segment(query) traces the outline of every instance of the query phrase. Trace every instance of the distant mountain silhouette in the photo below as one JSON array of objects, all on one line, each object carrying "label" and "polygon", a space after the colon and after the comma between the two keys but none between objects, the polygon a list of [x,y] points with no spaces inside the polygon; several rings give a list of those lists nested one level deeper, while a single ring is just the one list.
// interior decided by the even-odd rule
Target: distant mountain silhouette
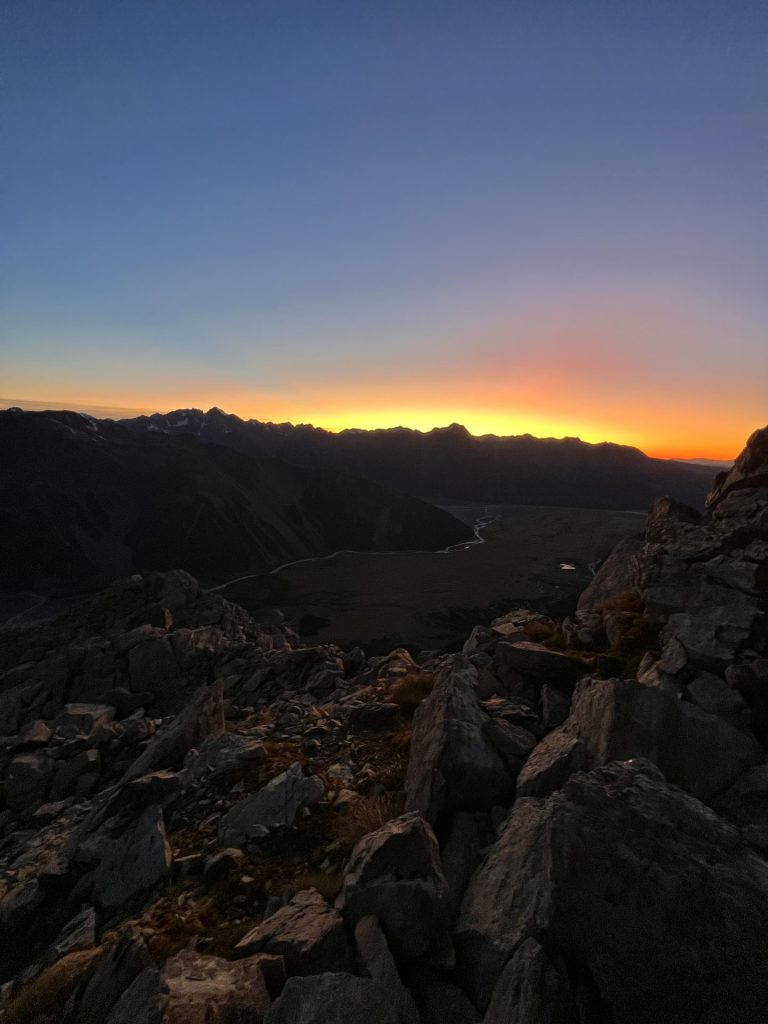
[{"label": "distant mountain silhouette", "polygon": [[370,550],[442,548],[472,536],[470,529],[447,513],[412,498],[388,492],[376,484],[342,473],[291,466],[277,460],[257,460],[238,451],[154,431],[140,433],[110,421],[101,421],[75,413],[0,411],[0,590],[52,592],[96,585],[136,571],[185,567],[210,585],[247,570],[265,570],[292,560],[326,554],[342,548]]},{"label": "distant mountain silhouette", "polygon": [[204,442],[220,444],[260,458],[277,457],[297,465],[349,472],[437,504],[464,502],[510,503],[619,509],[644,509],[662,493],[701,508],[711,479],[712,468],[649,458],[635,448],[606,443],[591,445],[574,438],[540,439],[527,435],[517,437],[473,436],[458,424],[424,433],[402,427],[370,431],[348,430],[335,434],[310,426],[245,421],[214,407],[207,412],[190,409],[120,421],[136,433],[192,434]]}]

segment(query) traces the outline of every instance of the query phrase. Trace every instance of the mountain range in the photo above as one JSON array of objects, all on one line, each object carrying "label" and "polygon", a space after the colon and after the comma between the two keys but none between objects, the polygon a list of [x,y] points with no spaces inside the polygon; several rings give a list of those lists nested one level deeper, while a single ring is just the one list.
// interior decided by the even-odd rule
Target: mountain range
[{"label": "mountain range", "polygon": [[209,585],[246,571],[267,570],[293,560],[327,554],[342,548],[373,550],[442,548],[472,537],[472,531],[454,517],[415,498],[389,492],[377,484],[336,470],[292,466],[276,459],[258,459],[226,447],[200,443],[194,437],[132,431],[116,423],[69,412],[24,412],[12,410],[0,413],[0,576],[3,590],[45,594],[98,586],[135,571],[187,567]]},{"label": "mountain range", "polygon": [[363,476],[387,488],[418,497],[438,505],[465,502],[500,503],[645,510],[659,494],[669,494],[686,503],[702,508],[713,468],[650,458],[637,449],[612,443],[588,444],[576,438],[540,439],[527,435],[514,437],[474,436],[459,424],[424,432],[401,427],[373,430],[346,430],[336,433],[306,425],[277,424],[242,419],[214,407],[206,412],[194,408],[121,420],[122,424],[134,432],[173,435],[191,434],[203,442],[219,444],[258,458],[280,458],[293,464]]}]

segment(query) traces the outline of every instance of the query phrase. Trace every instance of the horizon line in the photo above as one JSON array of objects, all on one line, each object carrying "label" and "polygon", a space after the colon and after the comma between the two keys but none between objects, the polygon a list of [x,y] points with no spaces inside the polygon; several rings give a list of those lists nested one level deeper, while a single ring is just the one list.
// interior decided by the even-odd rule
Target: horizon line
[{"label": "horizon line", "polygon": [[[667,461],[720,466],[733,463],[736,457],[725,459],[717,459],[705,456],[670,456],[652,455],[635,445],[605,439],[593,442],[582,440],[578,435],[544,436],[527,432],[520,434],[473,433],[463,424],[457,421],[442,425],[437,424],[426,431],[400,423],[371,428],[318,426],[308,422],[259,420],[254,417],[244,418],[235,413],[228,413],[216,404],[205,410],[192,406],[164,411],[144,406],[121,406],[88,402],[66,403],[59,404],[35,399],[11,399],[0,395],[0,410],[5,411],[11,408],[20,408],[25,411],[36,412],[73,412],[79,414],[92,415],[96,418],[115,420],[155,415],[166,416],[179,411],[198,411],[207,414],[215,410],[225,415],[231,415],[244,422],[254,422],[266,424],[320,429],[332,434],[351,432],[369,433],[378,430],[408,430],[422,435],[456,426],[461,427],[470,437],[506,439],[528,437],[544,441],[558,441],[573,440],[593,446],[606,444],[636,449],[647,457]],[[126,415],[113,416],[109,413],[121,413]]]}]

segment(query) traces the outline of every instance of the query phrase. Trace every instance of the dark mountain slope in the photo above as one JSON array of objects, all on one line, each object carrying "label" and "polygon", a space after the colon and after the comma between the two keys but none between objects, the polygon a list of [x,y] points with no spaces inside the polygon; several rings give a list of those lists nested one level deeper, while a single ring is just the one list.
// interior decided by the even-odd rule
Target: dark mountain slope
[{"label": "dark mountain slope", "polygon": [[424,433],[404,428],[369,431],[344,431],[336,435],[315,427],[245,421],[214,408],[205,413],[199,410],[185,410],[121,421],[136,432],[192,434],[203,441],[225,445],[257,457],[278,457],[292,463],[341,470],[374,479],[379,484],[441,504],[467,501],[621,509],[644,509],[661,493],[691,504],[702,507],[712,468],[649,458],[635,448],[606,443],[593,445],[574,439],[538,439],[528,435],[517,437],[474,437],[458,424]]},{"label": "dark mountain slope", "polygon": [[467,538],[472,533],[453,517],[418,500],[389,493],[375,484],[340,473],[296,468],[276,460],[259,461],[227,448],[198,443],[194,438],[135,433],[109,421],[98,421],[73,413],[36,413],[0,412],[0,588],[48,593],[65,588],[96,585],[133,571],[185,566],[207,582],[219,582],[239,572],[272,568],[287,561],[329,553],[340,548],[375,549],[440,548]]}]

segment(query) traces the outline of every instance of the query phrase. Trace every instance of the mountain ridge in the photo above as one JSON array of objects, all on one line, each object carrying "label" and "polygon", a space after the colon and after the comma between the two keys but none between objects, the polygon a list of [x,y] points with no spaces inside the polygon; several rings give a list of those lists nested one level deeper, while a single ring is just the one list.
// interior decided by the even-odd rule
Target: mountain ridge
[{"label": "mountain ridge", "polygon": [[207,411],[188,409],[121,420],[121,424],[138,433],[192,433],[202,442],[223,444],[257,457],[277,457],[296,464],[345,471],[369,478],[383,486],[441,505],[464,501],[606,508],[611,509],[646,508],[659,494],[667,493],[686,503],[703,506],[712,468],[670,460],[651,459],[638,449],[609,442],[590,444],[577,438],[543,439],[528,435],[501,437],[490,435],[475,436],[458,423],[424,432],[405,427],[381,428],[369,431],[354,429],[335,433],[309,425],[276,424],[241,418],[214,407]]},{"label": "mountain ridge", "polygon": [[268,570],[295,559],[328,554],[338,549],[442,548],[472,537],[472,531],[449,514],[410,497],[392,493],[371,482],[351,475],[291,466],[278,459],[256,459],[229,448],[200,443],[192,437],[132,432],[116,423],[74,413],[0,412],[0,442],[4,470],[0,486],[0,567],[5,589],[44,592],[70,585],[103,585],[118,576],[148,568],[170,569],[180,564],[190,565],[205,582],[218,583],[239,572]]}]

